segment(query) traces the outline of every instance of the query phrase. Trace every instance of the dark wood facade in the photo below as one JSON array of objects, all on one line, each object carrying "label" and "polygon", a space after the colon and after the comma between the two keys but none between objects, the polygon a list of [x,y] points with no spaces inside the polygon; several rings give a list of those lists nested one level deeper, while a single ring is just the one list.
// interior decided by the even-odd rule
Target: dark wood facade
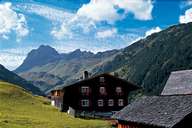
[{"label": "dark wood facade", "polygon": [[128,96],[129,92],[139,88],[137,86],[124,80],[120,79],[109,74],[102,74],[97,76],[89,78],[86,79],[64,88],[63,89],[64,94],[63,99],[63,111],[68,110],[69,107],[71,107],[77,111],[98,112],[107,112],[118,111],[124,107],[128,104]]}]

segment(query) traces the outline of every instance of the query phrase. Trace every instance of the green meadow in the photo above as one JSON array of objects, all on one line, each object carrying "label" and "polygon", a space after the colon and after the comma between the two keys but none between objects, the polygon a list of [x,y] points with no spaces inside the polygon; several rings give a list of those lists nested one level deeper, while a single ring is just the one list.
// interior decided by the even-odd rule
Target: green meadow
[{"label": "green meadow", "polygon": [[9,83],[4,82],[0,82],[0,128],[110,128],[110,124],[106,121],[96,120],[85,120],[77,118],[74,118],[64,113],[59,112],[57,109],[51,106],[48,100],[42,97],[34,96],[27,92],[21,88]]}]

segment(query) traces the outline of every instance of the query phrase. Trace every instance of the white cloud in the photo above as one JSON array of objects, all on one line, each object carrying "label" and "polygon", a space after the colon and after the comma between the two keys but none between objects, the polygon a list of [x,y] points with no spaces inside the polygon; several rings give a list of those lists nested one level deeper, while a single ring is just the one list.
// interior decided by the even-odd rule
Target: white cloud
[{"label": "white cloud", "polygon": [[38,15],[43,17],[47,19],[52,22],[53,26],[53,27],[50,33],[53,37],[59,40],[65,39],[69,38],[70,39],[75,35],[73,34],[78,32],[80,28],[82,31],[80,32],[86,33],[90,32],[91,27],[92,28],[95,28],[95,23],[92,21],[86,18],[81,18],[79,17],[74,13],[58,8],[50,7],[42,5],[36,4],[23,3],[21,4],[17,4],[16,7],[17,10],[22,11],[29,13]]},{"label": "white cloud", "polygon": [[11,54],[13,53],[5,53],[1,52],[0,57],[0,63],[10,70],[13,70],[20,65],[23,61],[25,57],[26,56]]},{"label": "white cloud", "polygon": [[184,8],[192,5],[192,1],[190,0],[185,0],[187,1],[182,1],[181,3],[181,7]]},{"label": "white cloud", "polygon": [[[24,55],[20,54],[17,53],[17,54],[14,52],[0,51],[1,52],[0,57],[0,64],[4,65],[4,66],[10,70],[13,70],[20,65],[23,61],[25,57]],[[15,51],[17,51],[16,48]]]},{"label": "white cloud", "polygon": [[0,48],[0,64],[1,64],[6,67],[6,68],[10,70],[14,70],[17,67],[22,64],[23,61],[26,57],[28,52],[29,52],[33,49],[37,47],[21,47],[17,48],[13,48],[1,50]]},{"label": "white cloud", "polygon": [[151,29],[147,31],[146,30],[145,37],[146,37],[154,33],[160,32],[161,30],[161,28],[160,27],[156,27]]},{"label": "white cloud", "polygon": [[69,21],[67,20],[74,16],[74,14],[60,9],[50,7],[42,5],[35,4],[23,3],[25,4],[21,3],[21,4],[17,4],[16,7],[16,9],[18,9],[25,12],[32,13],[36,14],[40,16],[45,17],[45,18],[54,22],[56,21],[59,22],[64,22]]},{"label": "white cloud", "polygon": [[192,8],[191,8],[187,10],[186,10],[184,15],[181,15],[179,18],[179,22],[182,23],[187,23],[192,22]]},{"label": "white cloud", "polygon": [[[100,23],[100,21],[105,21],[110,24],[113,24],[115,21],[123,19],[127,14],[132,13],[136,19],[143,20],[149,20],[152,18],[151,13],[152,13],[153,5],[152,0],[133,0],[135,1],[129,0],[91,0],[88,4],[84,4],[76,13],[68,12],[59,8],[55,8],[46,6],[39,4],[33,4],[29,3],[19,4],[16,5],[16,9],[41,16],[51,21],[53,25],[53,27],[50,33],[55,39],[59,40],[66,39],[70,39],[82,36],[89,36],[90,33],[96,33],[92,35],[97,35],[96,37],[102,38],[111,36],[115,33],[118,33],[113,30],[113,31],[98,31],[99,28],[98,23]],[[122,14],[118,13],[119,9],[123,9],[124,13]],[[101,35],[103,33],[102,32],[105,34]]]},{"label": "white cloud", "polygon": [[[67,22],[66,20],[63,21],[61,26],[60,27],[56,27],[52,30],[51,34],[57,39],[60,40],[66,38],[77,37],[73,34],[78,34],[79,30],[82,34],[88,34],[92,32],[95,33],[97,38],[104,38],[112,36],[112,35],[118,33],[115,29],[103,31],[98,31],[96,24],[102,21],[106,21],[107,23],[112,24],[116,21],[121,19],[125,17],[128,13],[132,13],[136,19],[143,20],[149,20],[153,17],[151,15],[153,7],[151,0],[138,0],[132,1],[124,0],[118,1],[120,0],[109,0],[111,1],[105,0],[91,0],[88,4],[84,4],[81,8],[80,7],[76,14],[72,15],[68,18]],[[119,14],[118,12],[119,8],[124,10],[124,14]]]},{"label": "white cloud", "polygon": [[88,18],[83,19],[77,16],[75,16],[74,19],[70,20],[72,21],[68,23],[72,24],[72,27],[77,29],[81,29],[84,34],[90,33],[89,32],[93,29],[97,29],[97,27],[94,21],[87,19]]},{"label": "white cloud", "polygon": [[[40,4],[33,4],[29,3],[19,4],[16,5],[16,9],[17,9],[22,12],[23,11],[28,13],[32,13],[43,17],[51,21],[53,25],[53,27],[50,33],[55,39],[60,40],[67,39],[82,38],[82,36],[94,36],[98,39],[99,38],[101,39],[113,37],[116,34],[120,39],[120,36],[116,30],[115,28],[110,30],[105,29],[107,28],[103,28],[102,32],[100,26],[100,21],[105,21],[110,24],[112,24],[116,21],[125,18],[129,13],[133,14],[136,19],[143,20],[149,20],[152,18],[151,13],[152,13],[153,5],[152,0],[133,0],[135,1],[129,0],[91,0],[88,4],[84,4],[76,13],[68,12],[59,8],[45,6]],[[124,13],[122,14],[118,13],[119,9],[123,9]]]},{"label": "white cloud", "polygon": [[4,34],[3,36],[2,34],[2,38],[8,40],[10,38],[8,36]]},{"label": "white cloud", "polygon": [[188,7],[192,5],[192,1],[190,0],[184,0],[186,1],[181,1],[180,4],[180,8],[183,9]]},{"label": "white cloud", "polygon": [[25,3],[23,4],[18,4],[16,5],[16,9],[19,9],[20,11],[24,11],[26,12],[35,14],[43,17],[49,20],[53,23],[54,26],[50,33],[53,37],[59,40],[61,40],[65,38],[72,38],[72,34],[73,35],[70,29],[71,29],[71,24],[68,23],[74,18],[75,14],[68,12],[64,10],[59,9],[46,6],[42,5],[34,4]]},{"label": "white cloud", "polygon": [[113,37],[116,33],[117,35],[117,29],[113,28],[111,29],[104,30],[102,31],[98,31],[96,35],[96,38],[106,38]]},{"label": "white cloud", "polygon": [[192,5],[192,1],[190,0],[188,0],[187,3],[188,6]]},{"label": "white cloud", "polygon": [[75,15],[75,16],[70,18],[70,19],[67,20],[69,21],[64,22],[60,25],[53,28],[52,32],[51,30],[51,35],[52,35],[57,39],[59,40],[64,39],[71,39],[78,36],[82,36],[84,34],[89,34],[91,30],[96,29],[96,26],[94,22],[86,18],[83,18],[83,19]]},{"label": "white cloud", "polygon": [[161,28],[157,26],[157,27],[152,28],[146,31],[144,36],[135,36],[133,35],[132,39],[129,45],[134,43],[142,39],[144,39],[148,36],[152,35],[153,33],[157,33],[163,30]]},{"label": "white cloud", "polygon": [[112,1],[112,0],[108,1],[110,0],[91,0],[90,2],[91,3],[85,4],[78,10],[77,15],[82,17],[86,17],[95,21],[107,21],[111,23],[119,19],[120,17],[120,16],[117,12],[117,11],[114,7],[114,5]]},{"label": "white cloud", "polygon": [[133,0],[135,1],[131,0],[114,0],[114,5],[116,5],[120,8],[125,10],[127,14],[128,13],[133,13],[135,18],[139,20],[148,20],[152,19],[152,14],[153,4],[151,0]]},{"label": "white cloud", "polygon": [[58,30],[58,28],[54,28],[51,32],[51,36],[52,35],[59,40],[61,40],[65,37],[70,38],[72,38],[73,34],[72,36],[72,33],[67,27],[65,23],[64,22]]},{"label": "white cloud", "polygon": [[9,34],[13,31],[16,33],[17,39],[18,41],[23,37],[27,36],[29,32],[29,31],[27,27],[27,23],[24,15],[22,14],[16,13],[12,8],[12,4],[10,3],[3,3],[5,4],[0,4],[0,18],[1,16],[0,21],[0,37],[5,38],[3,39],[7,39],[9,38],[8,35]]},{"label": "white cloud", "polygon": [[[85,4],[78,10],[77,15],[80,16],[89,18],[95,21],[107,21],[108,23],[112,23],[123,18],[123,17],[129,13],[132,13],[136,19],[141,20],[148,20],[152,19],[152,15],[151,15],[153,7],[152,1],[150,0],[133,0],[135,1],[129,0],[92,0],[87,4]],[[117,10],[122,9],[126,12],[122,14],[121,14],[117,12],[119,11]]]}]

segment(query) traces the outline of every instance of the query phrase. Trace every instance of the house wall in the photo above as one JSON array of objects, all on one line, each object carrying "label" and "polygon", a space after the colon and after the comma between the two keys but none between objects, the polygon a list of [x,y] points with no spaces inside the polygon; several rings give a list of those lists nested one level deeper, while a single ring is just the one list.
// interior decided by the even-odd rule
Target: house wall
[{"label": "house wall", "polygon": [[51,99],[52,105],[57,107],[60,108],[62,107],[63,101],[64,92],[61,90],[55,90],[51,92]]},{"label": "house wall", "polygon": [[164,128],[166,127],[153,126],[145,124],[142,124],[130,122],[123,121],[119,121],[117,127],[118,128]]},{"label": "house wall", "polygon": [[118,128],[139,128],[139,127],[128,125],[122,124],[118,124]]},{"label": "house wall", "polygon": [[[119,80],[103,75],[105,76],[100,76],[90,80],[82,82],[79,84],[78,84],[71,86],[65,88],[65,93],[63,102],[64,106],[68,107],[70,106],[76,110],[83,111],[90,111],[103,112],[118,111],[120,110],[128,104],[128,96],[129,92],[128,85]],[[81,87],[85,87],[84,86],[91,88],[90,89],[89,95],[83,95],[81,92]],[[83,100],[84,99],[88,99],[89,101],[89,106],[87,107],[83,107],[81,104],[81,100]],[[123,92],[122,95],[118,95],[116,92],[116,87],[121,87]],[[100,87],[105,87],[106,91],[106,95],[101,95],[100,92]],[[122,106],[118,106],[118,99],[123,99],[124,101],[124,105]],[[104,106],[100,107],[98,105],[98,100],[101,99],[104,101]],[[114,101],[114,105],[112,106],[108,106],[108,101],[109,99],[113,99]],[[105,81],[104,82],[100,82],[100,77],[104,77]]]},{"label": "house wall", "polygon": [[136,123],[132,123],[128,122],[130,123],[123,121],[118,121],[118,123],[117,128],[145,128],[141,125],[135,124]]}]

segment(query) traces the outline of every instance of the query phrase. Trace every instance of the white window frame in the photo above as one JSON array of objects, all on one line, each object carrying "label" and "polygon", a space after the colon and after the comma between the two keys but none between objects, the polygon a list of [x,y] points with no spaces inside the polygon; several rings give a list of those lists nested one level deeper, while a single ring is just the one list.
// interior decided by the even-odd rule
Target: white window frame
[{"label": "white window frame", "polygon": [[104,81],[105,83],[105,77],[101,76],[100,78],[99,76],[99,82],[103,83]]},{"label": "white window frame", "polygon": [[84,107],[89,107],[89,100],[88,99],[84,99],[82,100],[81,101],[81,106]]},{"label": "white window frame", "polygon": [[118,99],[118,106],[122,106],[120,107],[124,106],[124,99]]},{"label": "white window frame", "polygon": [[114,100],[113,99],[109,99],[108,102],[108,106],[112,107],[113,105],[114,107]]},{"label": "white window frame", "polygon": [[106,87],[102,86],[103,87],[99,87],[99,92],[101,95],[105,95],[106,93]]},{"label": "white window frame", "polygon": [[104,105],[104,100],[102,99],[100,99],[97,101],[98,107],[103,107]]},{"label": "white window frame", "polygon": [[116,93],[118,94],[122,94],[122,87],[118,86],[117,88],[116,86]]},{"label": "white window frame", "polygon": [[88,94],[90,90],[89,86],[82,86],[81,89],[81,93],[84,94]]}]

